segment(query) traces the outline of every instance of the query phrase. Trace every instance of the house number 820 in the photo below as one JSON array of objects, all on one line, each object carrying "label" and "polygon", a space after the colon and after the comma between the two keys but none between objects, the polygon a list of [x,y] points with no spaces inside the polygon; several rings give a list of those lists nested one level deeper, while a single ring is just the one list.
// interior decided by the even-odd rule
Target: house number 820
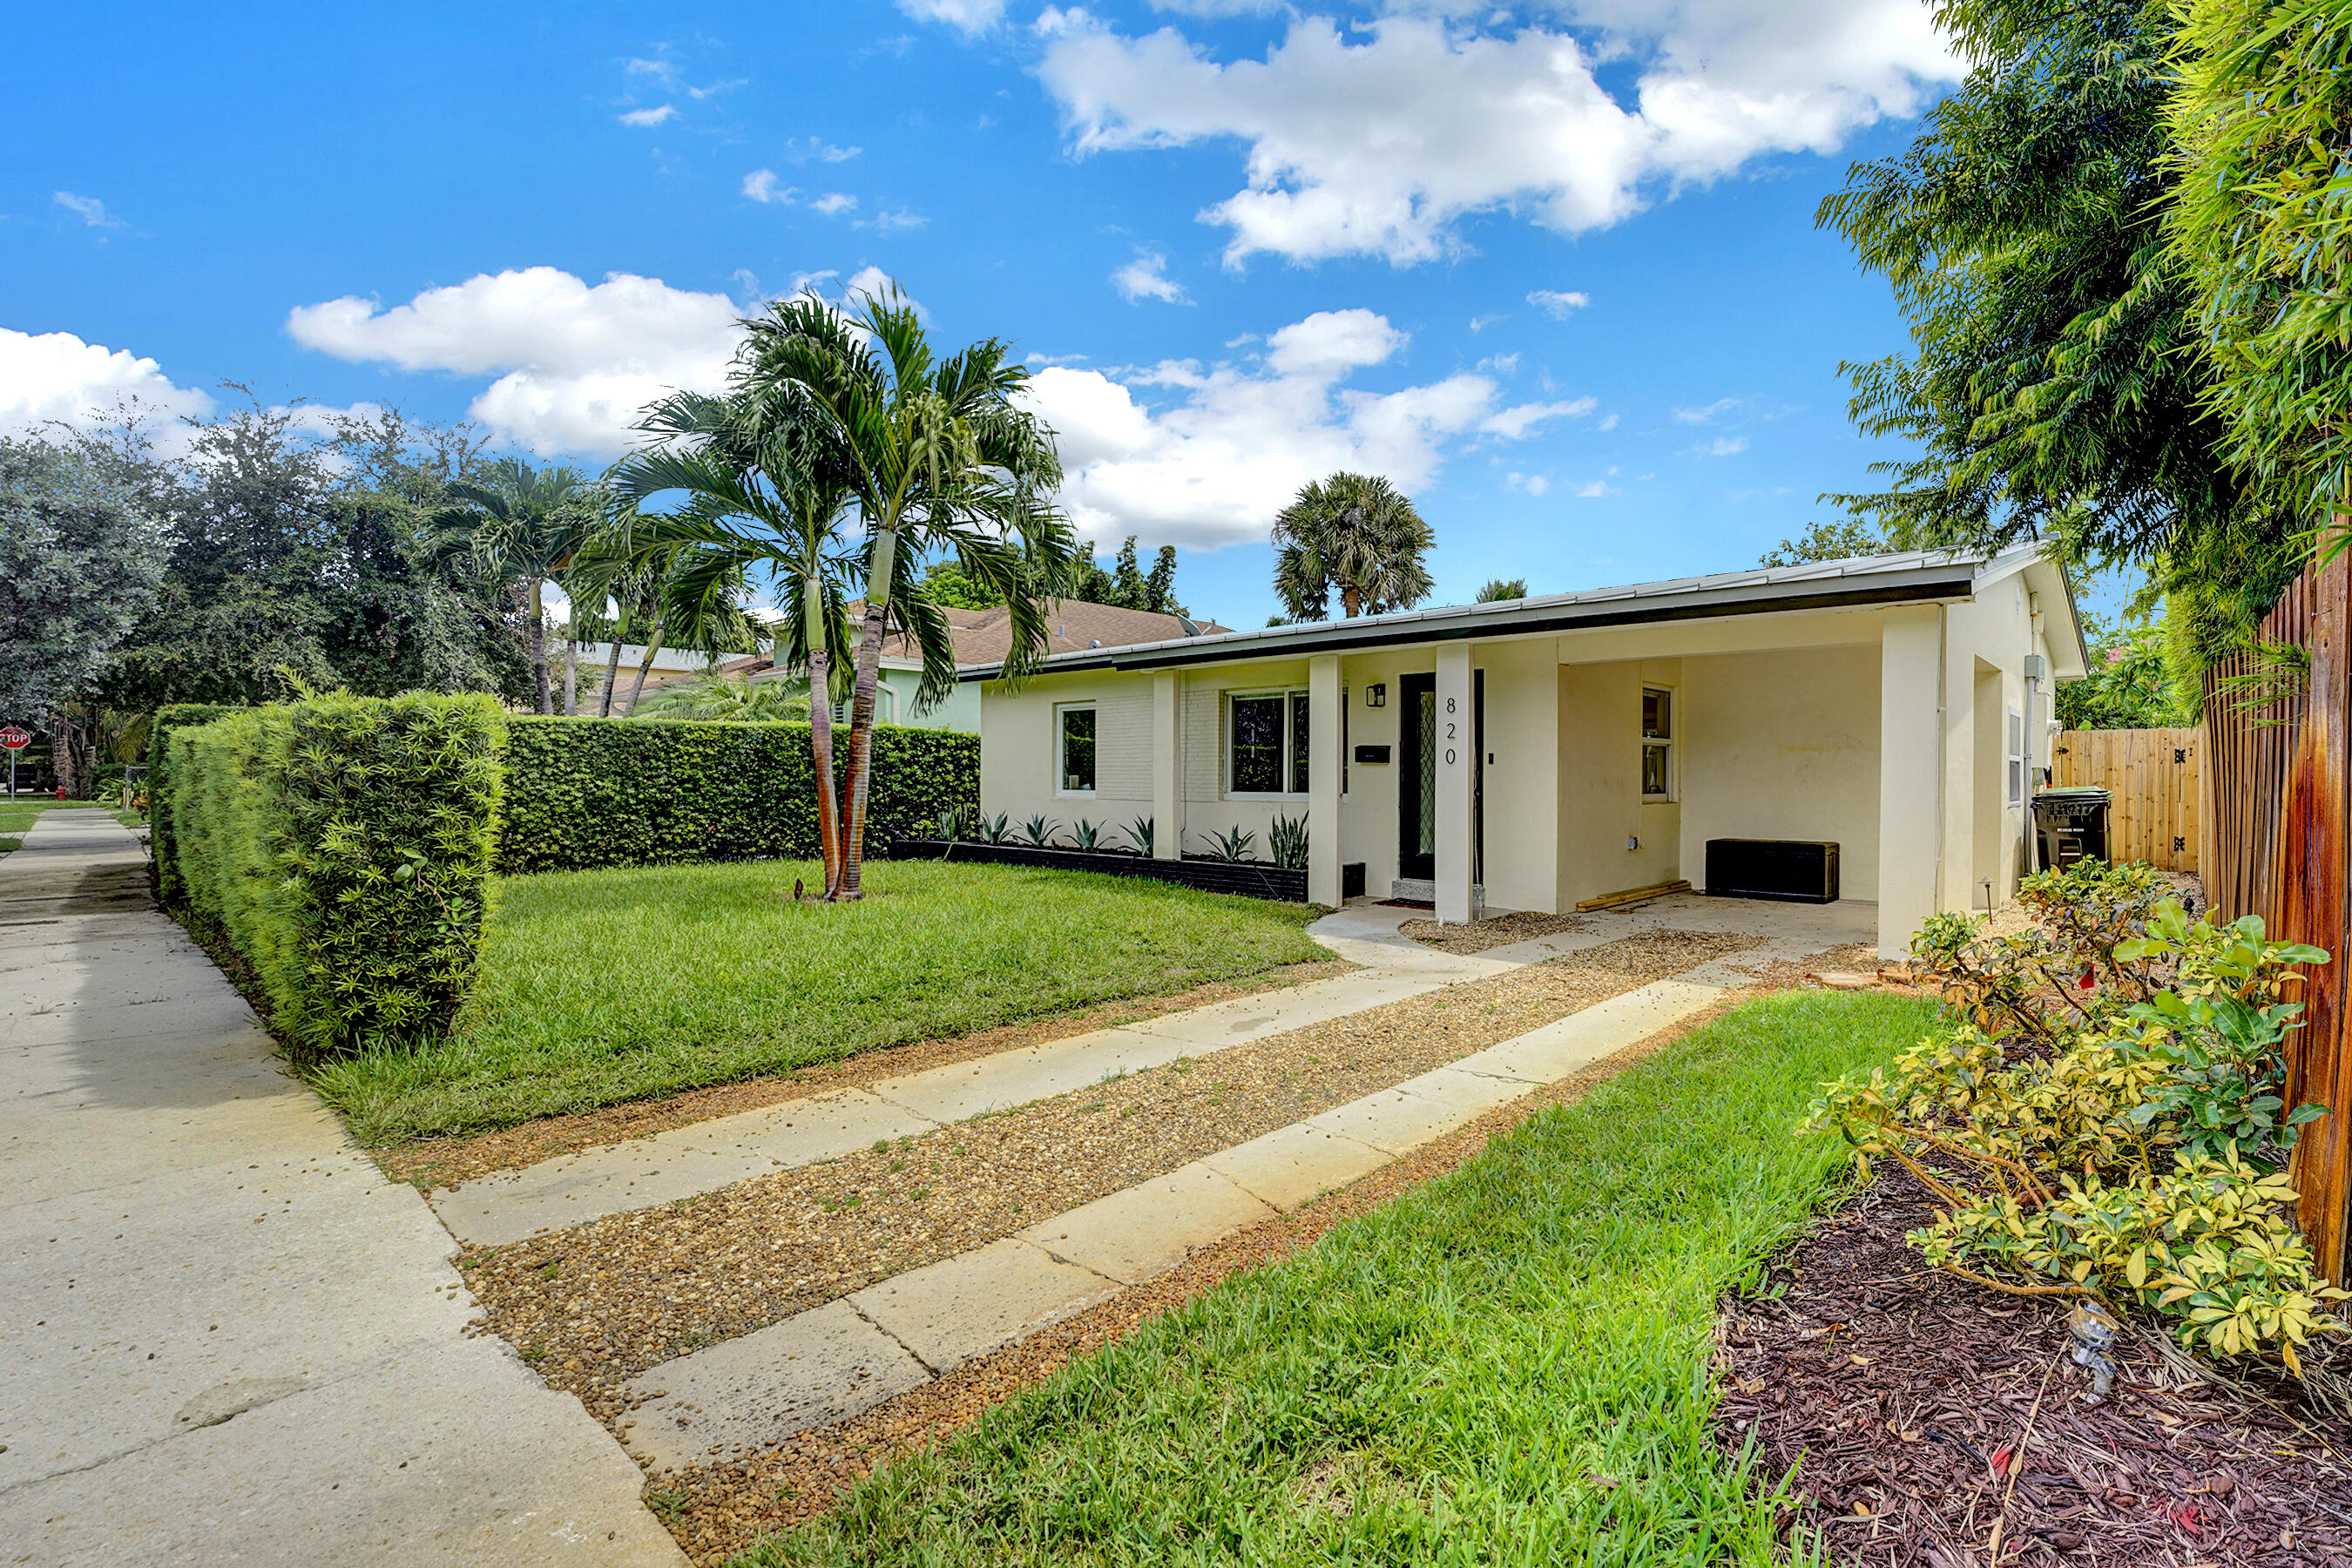
[{"label": "house number 820", "polygon": [[[1457,751],[1449,745],[1444,753],[1444,761],[1447,765],[1454,765],[1457,762]],[[1458,739],[1458,726],[1454,722],[1449,721],[1446,727],[1446,738],[1450,741]],[[1446,711],[1450,714],[1457,711],[1457,700],[1449,696],[1445,702]]]}]

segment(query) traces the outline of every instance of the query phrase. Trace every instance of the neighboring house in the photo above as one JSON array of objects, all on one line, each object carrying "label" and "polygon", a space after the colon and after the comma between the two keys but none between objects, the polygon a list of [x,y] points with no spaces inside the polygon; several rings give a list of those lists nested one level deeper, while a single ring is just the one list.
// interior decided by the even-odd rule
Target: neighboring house
[{"label": "neighboring house", "polygon": [[1264,847],[1274,817],[1307,816],[1311,900],[1339,904],[1344,865],[1362,862],[1370,894],[1432,897],[1442,919],[1466,921],[1476,907],[1559,912],[1591,897],[1685,879],[1703,888],[1710,838],[1834,841],[1845,895],[1877,903],[1881,952],[1896,956],[1929,912],[2006,903],[2026,862],[2029,783],[2046,761],[2053,682],[2087,672],[2071,586],[2036,545],[1990,556],[1938,552],[1877,556],[1380,616],[1055,651],[1042,672],[1010,686],[984,663],[962,674],[983,693],[982,812],[1113,824],[1150,816],[1159,857],[1206,848],[1209,833],[1242,826]]}]

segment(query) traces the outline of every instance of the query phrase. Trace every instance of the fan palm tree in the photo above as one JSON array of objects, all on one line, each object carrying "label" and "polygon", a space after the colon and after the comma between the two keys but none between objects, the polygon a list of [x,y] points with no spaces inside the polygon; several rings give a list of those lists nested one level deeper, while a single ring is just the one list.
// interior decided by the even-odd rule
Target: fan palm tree
[{"label": "fan palm tree", "polygon": [[776,720],[808,720],[813,712],[806,688],[796,680],[773,679],[761,679],[748,673],[737,676],[717,676],[666,687],[646,706],[645,718],[709,721],[744,722]]},{"label": "fan palm tree", "polygon": [[1341,472],[1307,485],[1276,518],[1271,540],[1277,549],[1275,588],[1293,620],[1327,620],[1330,595],[1337,588],[1346,618],[1412,607],[1431,593],[1433,586],[1423,558],[1434,542],[1433,534],[1408,500],[1382,478]]},{"label": "fan palm tree", "polygon": [[451,502],[434,516],[436,528],[467,535],[477,560],[507,587],[527,614],[526,635],[540,714],[551,714],[553,704],[545,639],[544,585],[548,579],[563,575],[597,531],[599,520],[594,486],[578,470],[558,467],[538,469],[509,457],[490,465],[478,480],[452,481],[443,493]]},{"label": "fan palm tree", "polygon": [[1479,603],[1491,603],[1524,599],[1528,596],[1528,584],[1525,578],[1506,579],[1489,579],[1476,593],[1475,601]]},{"label": "fan palm tree", "polygon": [[892,284],[841,308],[806,295],[775,304],[748,323],[737,386],[769,418],[808,432],[814,439],[813,465],[845,493],[864,528],[862,625],[856,647],[844,783],[843,871],[835,897],[857,898],[871,767],[871,736],[883,644],[893,626],[904,628],[922,653],[925,666],[919,700],[943,695],[954,679],[944,615],[923,591],[919,565],[952,553],[966,576],[1004,599],[1012,641],[1004,673],[1016,677],[1042,657],[1047,643],[1041,583],[1059,580],[1076,549],[1070,529],[1050,499],[1062,476],[1050,429],[1014,402],[1030,376],[1000,340],[986,339],[943,359],[935,354],[913,306]]}]

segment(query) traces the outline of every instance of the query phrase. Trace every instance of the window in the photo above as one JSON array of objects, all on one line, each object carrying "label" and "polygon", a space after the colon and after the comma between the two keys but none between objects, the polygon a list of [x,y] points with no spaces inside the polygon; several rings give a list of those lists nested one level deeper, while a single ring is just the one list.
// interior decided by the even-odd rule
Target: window
[{"label": "window", "polygon": [[1097,709],[1091,704],[1057,706],[1056,712],[1058,758],[1057,794],[1064,795],[1093,795],[1097,785]]},{"label": "window", "polygon": [[2018,807],[2025,804],[2027,765],[2026,750],[2026,727],[2023,714],[2016,710],[2007,710],[2007,805]]},{"label": "window", "polygon": [[1308,791],[1308,695],[1304,689],[1266,693],[1234,694],[1229,699],[1228,793],[1234,795],[1305,795]]},{"label": "window", "polygon": [[1673,798],[1674,781],[1673,767],[1672,692],[1661,689],[1643,688],[1642,711],[1642,795],[1644,801],[1667,801]]}]

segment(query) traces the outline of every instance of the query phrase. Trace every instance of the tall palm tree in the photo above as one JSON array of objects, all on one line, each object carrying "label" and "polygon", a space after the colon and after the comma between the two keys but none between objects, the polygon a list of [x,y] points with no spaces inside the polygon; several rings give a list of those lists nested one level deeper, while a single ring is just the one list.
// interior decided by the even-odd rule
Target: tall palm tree
[{"label": "tall palm tree", "polygon": [[466,533],[478,560],[514,594],[528,615],[526,633],[540,714],[551,714],[553,704],[545,639],[544,585],[548,579],[563,575],[597,530],[599,519],[594,486],[578,470],[559,467],[536,469],[511,457],[491,463],[479,479],[452,481],[444,492],[449,502],[433,519],[438,529]]},{"label": "tall palm tree", "polygon": [[871,767],[871,736],[883,644],[894,623],[907,628],[925,653],[924,695],[941,693],[952,679],[952,658],[935,671],[930,644],[946,645],[944,616],[922,592],[918,563],[953,553],[966,575],[1003,597],[1013,642],[1004,672],[1016,677],[1042,656],[1047,645],[1041,584],[1066,572],[1076,543],[1052,497],[1062,478],[1050,428],[1014,402],[1030,377],[1001,340],[986,339],[943,359],[935,354],[912,303],[890,285],[840,307],[805,296],[776,303],[748,323],[738,385],[748,398],[777,407],[817,437],[824,471],[847,493],[864,527],[864,605],[850,699],[840,898],[857,898]]},{"label": "tall palm tree", "polygon": [[1480,604],[1525,599],[1529,595],[1526,578],[1502,579],[1489,579],[1477,592],[1475,600]]},{"label": "tall palm tree", "polygon": [[[678,392],[648,406],[639,425],[653,439],[614,468],[608,479],[630,513],[622,548],[632,560],[663,573],[661,625],[709,619],[757,567],[768,572],[777,598],[797,609],[785,622],[777,663],[804,672],[806,689],[835,699],[849,662],[850,633],[846,611],[855,561],[845,531],[851,517],[849,490],[829,466],[822,430],[791,395],[748,396],[740,393],[725,397]],[[842,875],[842,819],[836,802],[830,701],[812,701],[809,713],[825,890],[831,897]],[[644,500],[670,491],[684,495],[685,505],[667,514],[635,510]]]},{"label": "tall palm tree", "polygon": [[1412,607],[1431,593],[1433,585],[1423,558],[1434,542],[1433,533],[1407,499],[1382,478],[1341,472],[1307,485],[1277,517],[1271,540],[1277,549],[1275,586],[1293,620],[1327,620],[1330,592],[1338,589],[1346,618]]}]

